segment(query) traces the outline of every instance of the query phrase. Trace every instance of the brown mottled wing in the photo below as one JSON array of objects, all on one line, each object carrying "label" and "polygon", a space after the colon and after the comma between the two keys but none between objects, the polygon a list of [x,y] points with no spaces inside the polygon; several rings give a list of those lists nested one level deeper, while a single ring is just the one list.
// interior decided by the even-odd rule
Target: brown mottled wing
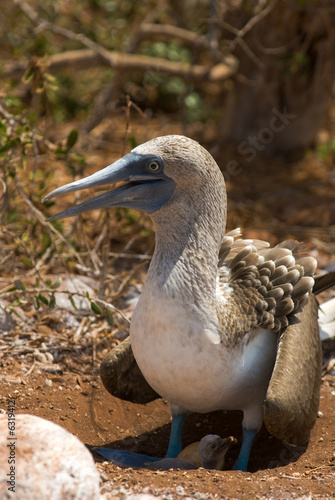
[{"label": "brown mottled wing", "polygon": [[105,387],[109,393],[118,398],[140,404],[144,404],[154,400],[160,397],[149,385],[142,374],[134,358],[129,338],[127,338],[111,351],[103,360],[100,367],[100,376]]},{"label": "brown mottled wing", "polygon": [[268,244],[259,241],[239,239],[239,234],[236,230],[225,235],[220,254],[221,260],[219,266],[219,289],[224,300],[218,302],[217,308],[222,330],[230,341],[239,342],[240,337],[254,328],[260,327],[275,332],[280,332],[291,323],[292,318],[300,309],[307,300],[308,295],[314,284],[313,276],[317,262],[311,257],[300,257],[299,252],[299,246],[296,242],[288,240],[273,248],[268,248]]},{"label": "brown mottled wing", "polygon": [[279,343],[276,362],[264,404],[264,421],[267,428],[272,435],[291,444],[303,444],[308,441],[311,428],[314,426],[317,416],[319,402],[321,379],[321,344],[317,320],[318,305],[314,296],[310,294],[307,302],[296,316],[299,322],[289,325],[281,335]]}]

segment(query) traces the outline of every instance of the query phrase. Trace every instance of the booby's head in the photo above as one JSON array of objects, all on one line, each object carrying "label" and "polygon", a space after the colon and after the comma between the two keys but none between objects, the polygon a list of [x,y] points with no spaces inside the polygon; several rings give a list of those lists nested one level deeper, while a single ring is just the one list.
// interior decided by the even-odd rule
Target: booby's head
[{"label": "booby's head", "polygon": [[154,214],[167,204],[171,203],[183,193],[187,193],[187,201],[191,202],[201,195],[209,181],[215,186],[219,184],[224,187],[223,177],[211,155],[196,142],[183,136],[171,135],[153,139],[135,148],[131,152],[114,163],[86,178],[78,180],[56,189],[47,195],[43,200],[48,200],[57,196],[80,190],[123,182],[124,184],[101,195],[70,208],[50,218],[50,220],[74,216],[90,210],[112,207],[124,207],[142,210],[149,214]]},{"label": "booby's head", "polygon": [[231,436],[226,438],[222,438],[217,435],[213,435],[209,434],[202,438],[199,444],[199,453],[201,461],[203,467],[209,469],[223,470],[225,460],[225,456],[228,449],[232,444],[237,442],[235,438]]}]

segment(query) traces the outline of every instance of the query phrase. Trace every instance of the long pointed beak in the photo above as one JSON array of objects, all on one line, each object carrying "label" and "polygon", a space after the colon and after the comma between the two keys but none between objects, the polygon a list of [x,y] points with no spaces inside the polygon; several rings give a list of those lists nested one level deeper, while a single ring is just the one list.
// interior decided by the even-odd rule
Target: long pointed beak
[{"label": "long pointed beak", "polygon": [[46,201],[58,196],[85,189],[113,184],[126,181],[127,183],[119,187],[94,198],[79,204],[49,218],[48,221],[74,216],[90,210],[113,207],[125,207],[138,209],[151,213],[157,210],[169,199],[173,192],[175,186],[175,182],[163,173],[159,174],[151,174],[144,168],[150,160],[158,158],[153,155],[142,155],[135,152],[132,152],[103,169],[86,178],[78,180],[56,189],[48,194],[42,201]]},{"label": "long pointed beak", "polygon": [[97,187],[128,180],[127,176],[125,176],[125,168],[129,166],[129,158],[131,154],[133,161],[136,161],[137,157],[141,157],[135,153],[130,153],[130,154],[118,160],[112,164],[86,178],[80,179],[60,187],[54,190],[45,196],[42,201],[46,201],[59,196],[73,192],[90,188]]}]

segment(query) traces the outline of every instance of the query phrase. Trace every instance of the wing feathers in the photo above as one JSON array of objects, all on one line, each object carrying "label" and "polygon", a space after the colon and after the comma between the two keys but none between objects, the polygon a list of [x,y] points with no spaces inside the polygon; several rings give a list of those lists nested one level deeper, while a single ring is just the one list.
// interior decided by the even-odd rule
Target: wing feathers
[{"label": "wing feathers", "polygon": [[[300,257],[301,245],[295,241],[289,240],[285,241],[273,248],[269,248],[269,244],[258,240],[244,240],[240,238],[240,230],[235,230],[225,236],[220,254],[221,258],[219,274],[221,291],[228,299],[218,312],[222,322],[222,327],[227,334],[227,324],[237,336],[259,326],[275,331],[280,331],[288,325],[292,316],[297,312],[306,301],[308,294],[314,286],[313,274],[316,268],[316,260],[311,257]],[[228,322],[227,313],[231,316]]]}]

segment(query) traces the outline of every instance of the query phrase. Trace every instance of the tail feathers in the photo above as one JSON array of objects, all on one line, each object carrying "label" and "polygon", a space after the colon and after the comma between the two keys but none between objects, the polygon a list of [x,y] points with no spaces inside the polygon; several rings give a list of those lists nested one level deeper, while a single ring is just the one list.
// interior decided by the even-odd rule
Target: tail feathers
[{"label": "tail feathers", "polygon": [[315,283],[313,289],[313,293],[316,294],[320,293],[330,288],[335,285],[335,271],[331,271],[326,273],[322,275],[314,276],[314,279]]},{"label": "tail feathers", "polygon": [[320,305],[319,309],[318,320],[320,332],[320,337],[322,341],[331,339],[335,337],[335,297]]}]

